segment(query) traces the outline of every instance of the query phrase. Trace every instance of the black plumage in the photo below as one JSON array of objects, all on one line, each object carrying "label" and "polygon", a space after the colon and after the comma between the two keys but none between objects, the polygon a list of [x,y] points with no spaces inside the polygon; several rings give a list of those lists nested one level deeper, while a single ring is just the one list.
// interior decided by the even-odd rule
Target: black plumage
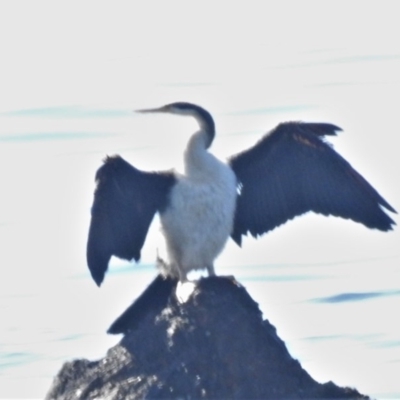
[{"label": "black plumage", "polygon": [[87,261],[91,274],[98,286],[102,283],[112,254],[123,259],[139,261],[142,248],[151,222],[156,212],[160,212],[167,206],[169,193],[176,180],[172,172],[144,172],[137,169],[118,156],[106,157],[103,166],[96,172],[96,180],[97,184],[91,214],[92,215],[87,246]]},{"label": "black plumage", "polygon": [[361,223],[370,228],[374,228],[384,231],[390,230],[395,223],[382,209],[383,207],[391,211],[396,212],[358,172],[324,140],[324,136],[331,136],[341,129],[335,125],[324,123],[287,122],[279,125],[251,148],[230,158],[229,164],[237,176],[240,186],[240,193],[238,197],[232,236],[236,243],[241,244],[242,236],[249,232],[255,237],[269,231],[295,217],[310,211],[317,213],[345,218]]},{"label": "black plumage", "polygon": [[[222,250],[233,219],[233,228],[230,235],[237,244],[241,245],[243,235],[259,236],[298,216],[310,211],[324,215],[330,215],[345,218],[382,231],[389,231],[396,224],[383,209],[396,213],[395,209],[341,156],[332,147],[326,140],[325,136],[334,136],[341,128],[327,123],[288,122],[280,124],[252,147],[229,158],[226,165],[207,152],[215,136],[215,126],[211,114],[201,107],[190,103],[176,102],[159,108],[142,110],[141,112],[164,112],[195,117],[201,129],[194,133],[188,143],[185,155],[186,170],[183,175],[172,172],[145,172],[137,169],[118,156],[108,157],[96,173],[96,186],[87,246],[87,262],[93,278],[99,286],[102,282],[112,255],[125,259],[138,261],[151,221],[157,212],[164,216],[172,210],[172,216],[167,223],[187,227],[185,234],[176,234],[176,230],[164,229],[165,235],[176,236],[172,250],[174,258],[187,251],[185,262],[199,257],[192,257],[191,251],[196,247],[197,254],[204,254],[217,236],[210,227],[210,233],[199,235],[215,222],[209,218],[222,216],[221,204],[232,204],[232,196],[236,196],[236,210],[233,203],[232,214],[224,215],[223,225],[227,227],[226,238],[218,239]],[[176,265],[175,271],[167,270],[166,275],[176,278],[176,268],[185,272],[179,277],[185,280],[187,271],[200,266]],[[212,201],[205,202],[195,193],[206,193]],[[200,214],[195,224],[186,224],[195,213]],[[191,212],[181,219],[182,211],[189,209],[184,204],[191,204]],[[188,237],[192,238],[192,247],[183,245]],[[207,239],[197,246],[193,244],[200,237]],[[211,256],[212,262],[220,252],[215,250]],[[170,208],[170,199],[179,199]],[[213,265],[204,265],[208,270],[213,272]],[[235,193],[235,176],[239,187]],[[182,198],[182,186],[186,197]]]}]

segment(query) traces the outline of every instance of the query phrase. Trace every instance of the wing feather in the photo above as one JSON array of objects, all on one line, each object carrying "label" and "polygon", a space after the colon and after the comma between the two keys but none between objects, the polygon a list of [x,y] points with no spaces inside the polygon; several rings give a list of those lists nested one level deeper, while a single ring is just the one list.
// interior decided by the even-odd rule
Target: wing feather
[{"label": "wing feather", "polygon": [[332,124],[316,123],[288,122],[279,125],[251,148],[230,158],[229,162],[237,177],[240,184],[240,193],[238,197],[232,238],[240,245],[242,236],[249,232],[255,237],[269,231],[291,219],[308,211],[350,219],[363,224],[368,227],[385,231],[390,230],[395,223],[381,208],[396,212],[360,174],[324,140],[324,136],[335,135],[340,128]]},{"label": "wing feather", "polygon": [[156,212],[162,210],[168,202],[169,191],[175,182],[175,178],[172,173],[144,172],[135,168],[119,156],[106,157],[103,166],[96,172],[96,180],[97,184],[94,196],[87,246],[87,261],[90,272],[98,286],[102,283],[110,259],[112,255],[128,260],[134,259],[139,261],[142,248],[151,222]]}]

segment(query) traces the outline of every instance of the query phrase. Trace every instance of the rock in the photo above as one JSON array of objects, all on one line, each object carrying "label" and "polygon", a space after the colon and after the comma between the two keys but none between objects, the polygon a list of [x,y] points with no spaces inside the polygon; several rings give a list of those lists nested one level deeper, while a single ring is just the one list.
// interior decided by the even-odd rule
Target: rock
[{"label": "rock", "polygon": [[[194,292],[184,305],[177,302],[173,293],[174,283],[160,281],[152,286],[141,296],[140,311],[135,303],[113,324],[114,330],[125,332],[121,342],[109,350],[104,358],[97,361],[77,360],[65,363],[55,379],[45,400],[72,400],[85,399],[124,400],[148,398],[155,399],[167,398],[182,399],[369,399],[354,389],[337,387],[333,382],[322,384],[315,381],[288,352],[284,343],[277,335],[276,330],[267,320],[263,321],[261,312],[246,290],[233,279],[218,277],[201,279]],[[157,284],[165,285],[161,301],[146,303],[146,296],[150,293],[152,298]]]}]

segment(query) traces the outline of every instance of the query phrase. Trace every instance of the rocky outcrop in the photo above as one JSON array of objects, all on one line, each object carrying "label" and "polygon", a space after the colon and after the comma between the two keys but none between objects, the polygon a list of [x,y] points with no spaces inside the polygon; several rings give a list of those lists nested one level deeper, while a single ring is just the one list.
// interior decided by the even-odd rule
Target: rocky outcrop
[{"label": "rocky outcrop", "polygon": [[[315,381],[288,352],[284,343],[277,335],[276,330],[267,320],[263,320],[261,311],[244,288],[233,279],[218,277],[201,279],[187,303],[181,304],[175,299],[175,283],[158,278],[153,284],[113,325],[109,330],[125,333],[120,343],[108,350],[107,355],[99,361],[78,360],[67,362],[55,378],[46,398],[64,400],[91,399],[124,400],[148,398],[157,399],[368,399],[354,389],[337,387],[333,382],[322,384]],[[153,298],[156,292],[162,293],[157,297]]]}]

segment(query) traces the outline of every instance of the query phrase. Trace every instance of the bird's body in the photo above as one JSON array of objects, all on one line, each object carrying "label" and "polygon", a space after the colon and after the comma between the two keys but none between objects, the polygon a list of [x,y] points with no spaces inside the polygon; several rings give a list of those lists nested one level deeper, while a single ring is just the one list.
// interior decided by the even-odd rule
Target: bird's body
[{"label": "bird's body", "polygon": [[155,214],[159,213],[168,256],[159,263],[165,276],[182,281],[186,281],[188,272],[197,269],[207,269],[210,275],[214,274],[214,260],[222,250],[230,236],[240,246],[242,237],[248,233],[255,237],[267,232],[295,217],[310,211],[325,215],[333,215],[361,223],[368,227],[388,232],[395,223],[382,209],[396,212],[365,179],[323,139],[328,135],[335,135],[339,128],[332,124],[292,122],[280,124],[251,148],[228,159],[227,163],[220,161],[208,151],[215,136],[214,120],[207,111],[194,104],[180,102],[141,112],[166,112],[194,117],[201,128],[190,137],[184,156],[184,174],[169,172],[145,172],[137,169],[118,156],[108,157],[96,175],[97,186],[92,211],[92,216],[87,248],[87,258],[91,275],[99,286],[102,282],[112,255],[126,259],[139,261],[142,248],[151,222]]},{"label": "bird's body", "polygon": [[185,152],[184,173],[178,176],[177,182],[171,190],[168,208],[160,214],[162,230],[166,243],[167,261],[159,263],[166,266],[166,274],[171,275],[185,282],[188,271],[207,268],[210,275],[214,274],[214,261],[224,247],[232,231],[236,199],[236,178],[230,167],[205,150],[202,138],[203,132],[199,131],[192,137]]}]

